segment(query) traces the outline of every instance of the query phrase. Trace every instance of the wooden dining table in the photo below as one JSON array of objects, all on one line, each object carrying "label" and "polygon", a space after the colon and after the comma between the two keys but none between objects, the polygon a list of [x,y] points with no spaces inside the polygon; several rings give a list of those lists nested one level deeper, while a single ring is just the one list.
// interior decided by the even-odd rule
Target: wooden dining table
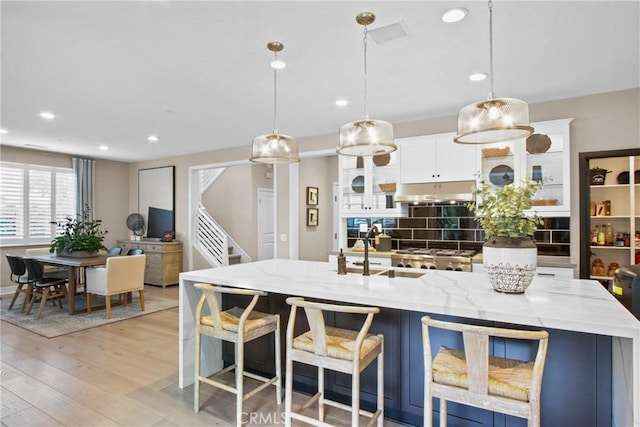
[{"label": "wooden dining table", "polygon": [[83,310],[75,310],[75,299],[77,288],[81,273],[83,267],[93,267],[107,264],[106,260],[110,255],[101,255],[90,257],[68,257],[51,254],[32,254],[24,257],[34,259],[44,264],[67,267],[69,271],[69,289],[68,306],[69,314],[72,315],[86,312],[86,308]]}]

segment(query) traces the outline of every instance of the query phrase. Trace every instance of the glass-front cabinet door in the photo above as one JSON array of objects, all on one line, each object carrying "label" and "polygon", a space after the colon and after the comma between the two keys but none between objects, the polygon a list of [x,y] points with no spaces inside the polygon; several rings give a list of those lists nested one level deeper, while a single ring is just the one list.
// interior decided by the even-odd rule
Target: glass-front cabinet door
[{"label": "glass-front cabinet door", "polygon": [[384,217],[400,215],[402,211],[401,203],[395,203],[394,196],[398,181],[397,152],[376,156],[357,157],[347,156],[340,156],[339,162],[340,166],[340,210],[341,216],[361,216],[365,217],[378,216]]},{"label": "glass-front cabinet door", "polygon": [[570,139],[569,125],[572,119],[556,120],[532,123],[535,133],[525,139],[485,145],[479,150],[481,158],[480,178],[486,182],[499,187],[513,183],[518,183],[526,176],[541,183],[542,187],[534,197],[532,210],[543,216],[570,216],[570,169],[569,165],[570,159]]}]

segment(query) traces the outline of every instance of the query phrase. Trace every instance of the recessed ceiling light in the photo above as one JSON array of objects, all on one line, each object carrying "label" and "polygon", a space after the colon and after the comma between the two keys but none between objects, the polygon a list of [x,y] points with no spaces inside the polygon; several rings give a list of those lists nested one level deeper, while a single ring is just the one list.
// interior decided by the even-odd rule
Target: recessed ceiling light
[{"label": "recessed ceiling light", "polygon": [[485,80],[488,76],[488,74],[484,72],[479,72],[481,73],[476,73],[472,74],[469,76],[469,80],[474,81],[480,81]]},{"label": "recessed ceiling light", "polygon": [[40,117],[43,119],[49,120],[53,120],[56,116],[51,112],[45,111],[43,111],[39,113],[39,117]]},{"label": "recessed ceiling light", "polygon": [[273,69],[280,70],[278,69],[283,69],[286,67],[286,63],[284,61],[277,59],[270,63],[270,65]]},{"label": "recessed ceiling light", "polygon": [[458,22],[462,20],[467,16],[468,10],[460,7],[456,7],[445,11],[442,15],[442,21],[446,23],[453,23]]},{"label": "recessed ceiling light", "polygon": [[159,138],[155,135],[149,135],[147,138],[148,141],[154,143],[159,141]]},{"label": "recessed ceiling light", "polygon": [[109,149],[109,147],[105,145],[101,145],[97,148],[99,148],[99,150],[104,151],[108,151]]},{"label": "recessed ceiling light", "polygon": [[335,105],[339,107],[343,107],[348,105],[348,100],[344,99],[338,99],[335,101]]},{"label": "recessed ceiling light", "polygon": [[1,130],[0,128],[0,134],[8,134],[8,131],[7,130],[2,128]]}]

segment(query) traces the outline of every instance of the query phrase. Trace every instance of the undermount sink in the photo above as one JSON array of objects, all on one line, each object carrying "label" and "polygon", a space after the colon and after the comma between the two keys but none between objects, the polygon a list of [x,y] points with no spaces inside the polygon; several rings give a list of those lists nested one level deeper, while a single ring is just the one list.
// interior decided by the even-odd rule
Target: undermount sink
[{"label": "undermount sink", "polygon": [[[417,278],[421,277],[427,273],[420,272],[416,272],[394,269],[395,277],[410,278]],[[370,268],[370,276],[389,276],[389,272],[392,269],[383,269],[381,270]],[[347,267],[347,273],[359,274],[363,273],[363,267]]]}]

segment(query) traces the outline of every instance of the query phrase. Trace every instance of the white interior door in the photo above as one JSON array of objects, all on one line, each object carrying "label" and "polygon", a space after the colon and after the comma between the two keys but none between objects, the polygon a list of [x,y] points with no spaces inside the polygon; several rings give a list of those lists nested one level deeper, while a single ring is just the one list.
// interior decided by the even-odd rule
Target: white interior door
[{"label": "white interior door", "polygon": [[258,260],[272,259],[274,256],[274,241],[275,229],[274,214],[275,210],[274,201],[274,192],[272,189],[260,188],[258,190],[258,211],[257,215],[258,219]]}]

